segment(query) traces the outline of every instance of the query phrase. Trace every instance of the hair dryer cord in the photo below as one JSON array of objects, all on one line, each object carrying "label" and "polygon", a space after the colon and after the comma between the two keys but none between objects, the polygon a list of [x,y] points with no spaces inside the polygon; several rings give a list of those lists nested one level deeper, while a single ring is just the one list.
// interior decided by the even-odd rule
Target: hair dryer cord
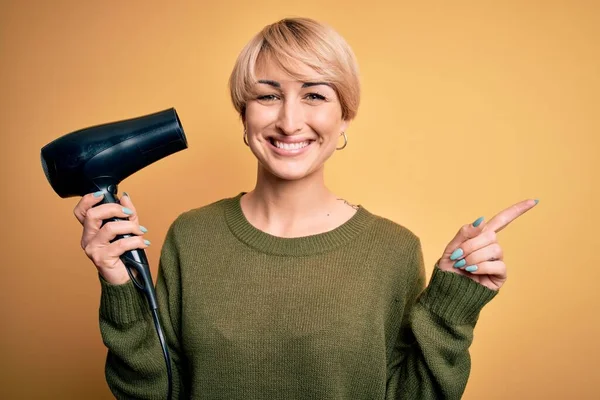
[{"label": "hair dryer cord", "polygon": [[[130,254],[124,254],[121,258],[125,265],[130,278],[134,284],[146,297],[153,316],[154,323],[158,336],[167,368],[168,385],[167,400],[171,400],[172,396],[172,369],[169,355],[168,348],[160,322],[158,314],[158,306],[154,289],[150,275],[150,271],[147,263],[139,260],[134,260],[127,256]],[[131,270],[136,270],[142,282],[141,283]]]},{"label": "hair dryer cord", "polygon": [[172,372],[168,348],[160,323],[157,310],[153,308],[152,313],[156,330],[158,334],[159,339],[162,349],[166,364],[167,370],[168,380],[168,384],[167,399],[170,400],[172,399]]}]

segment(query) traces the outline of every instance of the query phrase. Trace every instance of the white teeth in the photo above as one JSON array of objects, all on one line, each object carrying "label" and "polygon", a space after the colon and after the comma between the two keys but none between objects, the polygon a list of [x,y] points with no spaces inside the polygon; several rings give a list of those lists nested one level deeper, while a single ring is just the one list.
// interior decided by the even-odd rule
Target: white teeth
[{"label": "white teeth", "polygon": [[285,143],[274,140],[273,139],[273,144],[280,149],[291,150],[303,148],[309,145],[309,141],[307,141],[296,143]]}]

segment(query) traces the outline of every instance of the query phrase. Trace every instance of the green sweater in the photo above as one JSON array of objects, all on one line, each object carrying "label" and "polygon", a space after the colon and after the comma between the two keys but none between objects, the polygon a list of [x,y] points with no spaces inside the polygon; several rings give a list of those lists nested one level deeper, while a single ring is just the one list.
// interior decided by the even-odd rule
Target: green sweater
[{"label": "green sweater", "polygon": [[[156,288],[162,325],[169,344],[174,370],[174,398],[213,399],[456,399],[462,396],[470,370],[469,348],[480,310],[497,293],[461,275],[436,269],[426,289],[422,251],[419,239],[407,229],[360,207],[351,219],[333,231],[300,238],[279,238],[254,228],[245,218],[240,207],[241,194],[182,214],[171,224],[161,254]],[[103,339],[109,350],[106,365],[106,380],[117,398],[165,399],[167,390],[166,368],[147,303],[131,283],[112,285],[101,279],[100,327]]]}]

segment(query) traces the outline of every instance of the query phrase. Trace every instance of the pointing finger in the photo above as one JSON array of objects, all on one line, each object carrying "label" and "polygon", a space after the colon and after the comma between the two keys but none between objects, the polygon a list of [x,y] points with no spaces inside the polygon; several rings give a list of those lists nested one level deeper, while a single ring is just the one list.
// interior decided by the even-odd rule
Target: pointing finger
[{"label": "pointing finger", "polygon": [[538,200],[530,200],[525,200],[515,204],[508,208],[502,211],[495,216],[487,223],[486,230],[494,230],[496,233],[502,230],[517,218],[538,204]]}]

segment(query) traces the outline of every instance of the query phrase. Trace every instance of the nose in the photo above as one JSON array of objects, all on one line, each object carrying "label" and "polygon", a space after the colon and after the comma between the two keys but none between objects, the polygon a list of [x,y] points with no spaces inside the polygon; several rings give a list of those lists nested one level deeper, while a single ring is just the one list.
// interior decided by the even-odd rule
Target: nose
[{"label": "nose", "polygon": [[276,125],[279,130],[286,135],[291,135],[301,130],[305,123],[305,117],[302,105],[295,101],[290,99],[285,99],[280,109]]}]

